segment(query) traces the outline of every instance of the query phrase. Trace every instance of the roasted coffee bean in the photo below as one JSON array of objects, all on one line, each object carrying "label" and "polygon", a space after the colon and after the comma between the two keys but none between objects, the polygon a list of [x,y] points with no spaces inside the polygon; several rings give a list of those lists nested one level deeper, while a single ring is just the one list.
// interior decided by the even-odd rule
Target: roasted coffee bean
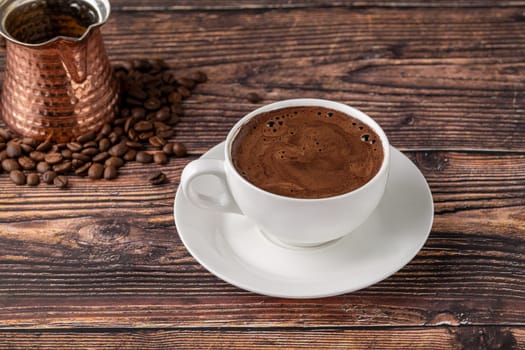
[{"label": "roasted coffee bean", "polygon": [[136,141],[138,138],[137,132],[133,129],[130,129],[127,134],[129,139],[133,141]]},{"label": "roasted coffee bean", "polygon": [[173,143],[169,143],[169,142],[162,147],[162,151],[168,155],[173,155]]},{"label": "roasted coffee bean", "polygon": [[20,146],[22,150],[22,152],[28,154],[33,151],[34,151],[34,147],[31,147],[33,146],[27,144],[21,143]]},{"label": "roasted coffee bean", "polygon": [[153,156],[154,160],[154,163],[159,164],[166,164],[168,161],[168,157],[165,152],[160,151],[159,152],[155,152]]},{"label": "roasted coffee bean", "polygon": [[165,139],[172,137],[174,134],[174,130],[171,128],[166,128],[168,129],[161,130],[157,130],[156,132],[157,136],[161,137]]},{"label": "roasted coffee bean", "polygon": [[108,138],[104,138],[99,141],[99,150],[102,152],[108,151],[111,146],[111,143]]},{"label": "roasted coffee bean", "polygon": [[50,170],[51,166],[47,163],[43,161],[41,161],[37,163],[36,168],[37,172],[41,173],[45,173],[46,171]]},{"label": "roasted coffee bean", "polygon": [[57,164],[53,166],[53,170],[58,173],[63,174],[69,172],[72,168],[72,162],[70,161],[65,161],[65,162],[58,164]]},{"label": "roasted coffee bean", "polygon": [[99,130],[99,134],[104,135],[102,136],[107,136],[112,130],[112,128],[110,124],[109,123],[105,123],[102,127],[100,131]]},{"label": "roasted coffee bean", "polygon": [[166,120],[166,127],[160,128],[157,129],[158,133],[162,128],[162,132],[166,131],[168,130],[173,132],[173,125],[177,124],[177,123],[179,120],[179,116],[175,114],[172,114],[170,118],[171,119]]},{"label": "roasted coffee bean", "polygon": [[68,178],[64,176],[60,175],[54,178],[53,183],[56,187],[61,188],[66,188],[68,185]]},{"label": "roasted coffee bean", "polygon": [[14,159],[11,159],[7,158],[9,159],[4,159],[2,162],[2,167],[4,171],[9,172],[13,171],[21,169],[20,168],[20,166],[18,162]]},{"label": "roasted coffee bean", "polygon": [[24,173],[22,171],[18,170],[14,170],[9,173],[11,181],[17,185],[22,185],[26,184],[26,177]]},{"label": "roasted coffee bean", "polygon": [[191,96],[191,92],[187,87],[183,86],[179,86],[177,90],[180,95],[181,95],[183,99],[187,98]]},{"label": "roasted coffee bean", "polygon": [[168,96],[169,96],[170,93],[176,90],[174,86],[170,85],[162,85],[160,89],[162,94]]},{"label": "roasted coffee bean", "polygon": [[257,93],[251,92],[246,95],[247,100],[251,103],[258,103],[262,101],[262,99]]},{"label": "roasted coffee bean", "polygon": [[27,179],[27,185],[32,186],[36,186],[40,183],[40,179],[39,175],[35,173],[30,173],[32,174],[28,174]]},{"label": "roasted coffee bean", "polygon": [[135,99],[140,100],[144,100],[149,96],[144,91],[140,89],[135,87],[136,88],[132,88],[127,91],[128,96],[130,96]]},{"label": "roasted coffee bean", "polygon": [[155,120],[160,121],[165,121],[169,119],[171,115],[170,110],[170,108],[166,106],[163,107],[155,113]]},{"label": "roasted coffee bean", "polygon": [[83,143],[83,149],[90,148],[96,148],[98,147],[98,143],[95,141],[87,141],[89,142]]},{"label": "roasted coffee bean", "polygon": [[18,162],[21,167],[25,170],[31,170],[35,169],[36,165],[36,163],[30,158],[26,156],[23,156],[18,158]]},{"label": "roasted coffee bean", "polygon": [[119,140],[119,136],[113,131],[108,135],[108,138],[111,144],[116,144]]},{"label": "roasted coffee bean", "polygon": [[163,71],[169,69],[169,65],[162,59],[155,59],[153,62],[154,67],[158,67],[160,71]]},{"label": "roasted coffee bean", "polygon": [[7,151],[5,150],[1,151],[0,152],[0,161],[2,161],[9,158],[7,155]]},{"label": "roasted coffee bean", "polygon": [[161,121],[154,121],[153,123],[155,130],[160,130],[172,128],[172,127],[168,125]]},{"label": "roasted coffee bean", "polygon": [[122,142],[110,148],[108,152],[111,156],[121,157],[127,152],[128,148],[125,143]]},{"label": "roasted coffee bean", "polygon": [[207,76],[204,72],[200,71],[195,71],[191,73],[190,72],[189,78],[199,83],[203,83],[207,81]]},{"label": "roasted coffee bean", "polygon": [[159,185],[165,183],[167,179],[165,174],[164,173],[160,171],[156,171],[148,177],[149,182],[153,185]]},{"label": "roasted coffee bean", "polygon": [[72,167],[73,169],[77,169],[85,164],[85,162],[81,160],[77,159],[72,159],[71,164],[72,162]]},{"label": "roasted coffee bean", "polygon": [[149,121],[139,121],[132,127],[138,132],[144,132],[149,131],[153,129],[153,123]]},{"label": "roasted coffee bean", "polygon": [[87,162],[91,160],[91,157],[87,155],[85,155],[81,153],[73,153],[72,156],[73,159],[77,159],[83,161],[83,162]]},{"label": "roasted coffee bean", "polygon": [[122,118],[118,118],[113,121],[113,124],[116,128],[116,126],[120,126],[124,125],[124,124],[126,120],[126,118],[124,117],[120,117]]},{"label": "roasted coffee bean", "polygon": [[160,84],[158,77],[152,74],[145,74],[142,76],[142,80],[147,91],[150,96],[155,94],[152,88],[153,88],[159,84]]},{"label": "roasted coffee bean", "polygon": [[52,165],[60,163],[63,159],[63,157],[60,153],[56,153],[56,152],[54,153],[50,153],[46,154],[44,159],[48,164]]},{"label": "roasted coffee bean", "polygon": [[148,139],[149,144],[154,147],[158,147],[159,148],[165,145],[166,143],[165,139],[159,136],[153,136]]},{"label": "roasted coffee bean", "polygon": [[118,171],[116,167],[112,166],[108,166],[104,168],[104,173],[103,175],[104,179],[109,180],[115,179],[118,175]]},{"label": "roasted coffee bean", "polygon": [[90,148],[85,148],[79,153],[89,156],[93,156],[99,153],[99,149],[94,147],[88,147]]},{"label": "roasted coffee bean", "polygon": [[104,161],[111,156],[110,155],[108,152],[102,152],[96,155],[92,158],[93,162],[97,162],[100,163]]},{"label": "roasted coffee bean", "polygon": [[135,160],[135,159],[137,152],[135,149],[129,149],[126,153],[125,155],[124,153],[123,159],[126,161],[131,161]]},{"label": "roasted coffee bean", "polygon": [[77,137],[77,142],[81,143],[81,144],[95,139],[96,135],[97,134],[93,131],[91,131]]},{"label": "roasted coffee bean", "polygon": [[89,167],[88,172],[88,177],[95,180],[98,179],[102,178],[104,169],[104,166],[98,163],[94,163]]},{"label": "roasted coffee bean", "polygon": [[91,167],[92,163],[93,162],[89,162],[84,164],[75,170],[74,173],[77,175],[85,175],[90,167]]},{"label": "roasted coffee bean", "polygon": [[138,140],[145,141],[149,139],[150,137],[154,136],[154,132],[153,131],[149,131],[147,132],[143,132],[141,133],[137,136]]},{"label": "roasted coffee bean", "polygon": [[148,60],[144,59],[136,59],[132,61],[132,64],[133,68],[139,71],[146,72],[150,70],[152,68],[151,64]]},{"label": "roasted coffee bean", "polygon": [[119,137],[123,135],[124,134],[124,130],[123,127],[119,126],[118,126],[114,128],[113,133],[117,135]]},{"label": "roasted coffee bean", "polygon": [[185,144],[184,144],[180,142],[176,142],[173,146],[173,153],[178,157],[183,157],[187,155],[187,150]]},{"label": "roasted coffee bean", "polygon": [[179,85],[183,86],[189,89],[192,89],[196,84],[194,80],[184,77],[179,77],[181,78],[177,78],[176,81]]},{"label": "roasted coffee bean", "polygon": [[143,104],[141,100],[138,100],[131,97],[127,97],[125,100],[125,103],[130,106],[142,106],[142,104]]},{"label": "roasted coffee bean", "polygon": [[156,112],[149,112],[146,116],[146,120],[150,122],[156,121],[155,120],[155,116]]},{"label": "roasted coffee bean", "polygon": [[53,143],[49,140],[47,140],[41,143],[36,147],[36,151],[43,152],[47,151],[48,150],[52,147]]},{"label": "roasted coffee bean", "polygon": [[136,107],[136,108],[131,109],[131,117],[136,120],[139,120],[145,118],[146,114],[146,110],[144,108],[140,107]]},{"label": "roasted coffee bean", "polygon": [[77,142],[70,142],[66,144],[66,146],[70,151],[75,152],[79,152],[83,147],[81,143]]},{"label": "roasted coffee bean", "polygon": [[54,171],[48,170],[50,171],[45,171],[42,175],[42,182],[49,184],[52,184],[57,175]]},{"label": "roasted coffee bean", "polygon": [[130,140],[126,141],[126,146],[130,148],[137,149],[139,149],[143,147],[143,144],[139,142],[133,141],[128,141]]},{"label": "roasted coffee bean", "polygon": [[136,156],[136,161],[140,163],[151,163],[153,160],[153,156],[150,154],[144,151],[139,151]]},{"label": "roasted coffee bean", "polygon": [[103,135],[99,133],[98,133],[94,141],[95,142],[97,143],[97,148],[98,146],[98,142],[106,136],[104,135]]},{"label": "roasted coffee bean", "polygon": [[21,156],[22,154],[22,149],[19,143],[14,141],[11,141],[7,143],[6,148],[7,156],[11,158],[15,158]]},{"label": "roasted coffee bean", "polygon": [[37,162],[40,162],[44,160],[45,156],[46,155],[42,152],[38,151],[34,151],[29,154],[29,156],[30,158]]},{"label": "roasted coffee bean", "polygon": [[58,143],[53,146],[56,146],[56,149],[59,150],[65,149],[67,146],[67,144],[65,143]]},{"label": "roasted coffee bean", "polygon": [[24,137],[21,141],[22,144],[25,144],[30,146],[34,148],[35,147],[39,144],[38,140],[37,140],[33,138],[28,137]]},{"label": "roasted coffee bean", "polygon": [[124,160],[118,157],[117,157],[114,156],[107,159],[104,164],[106,167],[109,166],[114,166],[115,168],[119,168],[123,166],[124,164]]},{"label": "roasted coffee bean", "polygon": [[0,137],[2,137],[6,142],[14,137],[13,133],[9,130],[8,129],[0,128]]},{"label": "roasted coffee bean", "polygon": [[175,78],[173,74],[174,73],[169,72],[165,72],[162,76],[162,81],[167,84],[173,84],[175,82]]},{"label": "roasted coffee bean", "polygon": [[182,100],[182,97],[178,92],[174,91],[168,95],[168,100],[171,104],[178,103]]},{"label": "roasted coffee bean", "polygon": [[130,128],[132,128],[132,127],[135,122],[135,121],[132,117],[128,117],[124,125],[124,132],[127,133],[129,132]]},{"label": "roasted coffee bean", "polygon": [[181,104],[173,104],[171,107],[171,112],[174,114],[178,115],[182,115],[183,113],[183,109]]},{"label": "roasted coffee bean", "polygon": [[145,108],[152,111],[157,110],[160,108],[161,104],[160,100],[157,98],[153,97],[148,99],[144,102],[144,108]]},{"label": "roasted coffee bean", "polygon": [[61,150],[61,152],[60,152],[64,159],[71,159],[72,157],[72,151],[68,149],[63,149],[65,150]]}]

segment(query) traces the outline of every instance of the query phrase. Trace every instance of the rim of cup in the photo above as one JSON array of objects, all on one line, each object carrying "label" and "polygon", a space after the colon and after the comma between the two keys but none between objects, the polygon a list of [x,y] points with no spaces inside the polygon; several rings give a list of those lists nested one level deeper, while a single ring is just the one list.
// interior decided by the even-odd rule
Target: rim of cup
[{"label": "rim of cup", "polygon": [[[313,98],[299,98],[283,100],[262,106],[248,113],[235,124],[230,131],[227,136],[225,144],[225,159],[235,176],[246,185],[267,195],[275,196],[284,200],[308,202],[328,201],[345,197],[361,191],[378,180],[388,170],[390,155],[390,145],[387,137],[384,131],[376,121],[363,112],[353,107],[342,103],[329,100]],[[239,173],[233,164],[231,153],[231,146],[241,127],[249,121],[253,117],[262,113],[289,107],[311,107],[317,106],[336,110],[355,118],[372,128],[375,133],[379,136],[383,149],[383,160],[380,168],[376,174],[370,180],[360,187],[348,192],[334,196],[318,198],[300,198],[292,197],[276,194],[260,188],[250,182]]]}]

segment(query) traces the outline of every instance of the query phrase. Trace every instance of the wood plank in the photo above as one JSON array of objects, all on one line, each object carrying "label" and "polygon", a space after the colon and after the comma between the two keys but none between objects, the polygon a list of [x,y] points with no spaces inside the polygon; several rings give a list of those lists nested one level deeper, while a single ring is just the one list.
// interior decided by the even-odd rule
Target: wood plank
[{"label": "wood plank", "polygon": [[525,2],[516,0],[505,1],[473,0],[466,0],[454,1],[448,0],[428,1],[414,0],[392,1],[374,1],[368,0],[350,1],[346,0],[342,1],[306,0],[254,0],[244,1],[222,0],[217,1],[211,0],[201,0],[197,1],[185,0],[180,1],[152,0],[147,2],[140,0],[113,0],[111,3],[113,10],[142,11],[191,11],[204,10],[211,11],[240,10],[245,11],[254,10],[277,9],[314,8],[339,7],[356,8],[366,8],[371,7],[378,8],[412,8],[416,7],[421,8],[432,7],[451,8],[492,7],[525,6]]},{"label": "wood plank", "polygon": [[289,326],[371,325],[473,324],[522,324],[525,307],[525,273],[523,194],[525,190],[525,155],[468,154],[452,152],[410,152],[410,156],[423,171],[434,193],[436,216],[432,234],[424,248],[409,265],[383,282],[358,292],[325,300],[295,301],[257,296],[224,283],[205,271],[187,252],[177,236],[173,221],[173,200],[181,169],[192,157],[173,161],[165,168],[171,183],[154,188],[137,180],[150,169],[142,166],[125,166],[122,177],[115,181],[94,183],[83,180],[74,181],[72,189],[64,191],[42,186],[33,189],[10,186],[3,175],[0,179],[3,195],[0,199],[0,251],[8,252],[0,257],[0,326],[9,328],[42,327],[110,327],[115,324],[124,327],[229,325],[274,326],[285,324]]},{"label": "wood plank", "polygon": [[92,349],[165,349],[169,348],[186,349],[204,348],[253,349],[275,349],[279,348],[294,349],[302,349],[311,348],[314,343],[316,349],[409,349],[423,350],[446,349],[498,349],[515,350],[525,348],[525,329],[521,327],[486,327],[436,328],[420,327],[422,328],[364,329],[342,330],[338,329],[286,330],[247,329],[237,330],[226,329],[218,330],[153,330],[127,331],[110,330],[95,332],[60,332],[48,331],[35,333],[17,332],[0,332],[0,348],[12,350],[29,348],[43,350],[50,349]]},{"label": "wood plank", "polygon": [[[485,8],[487,2],[464,1],[456,9],[431,7],[454,5],[450,3],[384,2],[371,6],[369,2],[338,2],[334,7],[294,2],[281,9],[281,3],[254,0],[240,5],[231,1],[170,4],[116,1],[116,10],[104,30],[107,48],[113,61],[154,56],[170,60],[179,74],[196,68],[206,70],[211,80],[198,88],[186,105],[186,115],[178,126],[176,140],[187,142],[193,156],[173,161],[164,168],[171,182],[155,189],[142,180],[151,168],[138,165],[126,166],[117,181],[96,183],[76,178],[71,189],[64,191],[42,185],[34,189],[12,186],[4,174],[0,178],[0,329],[79,328],[79,332],[98,327],[249,327],[224,339],[214,330],[193,330],[209,334],[209,341],[247,342],[239,333],[262,331],[250,327],[309,327],[416,326],[420,333],[404,339],[425,346],[453,339],[447,328],[432,328],[424,326],[453,325],[464,331],[463,348],[489,347],[477,328],[468,325],[506,325],[498,331],[523,340],[523,317],[525,310],[524,195],[525,138],[523,62],[525,38],[522,34],[524,16],[523,7]],[[244,98],[252,90],[264,96],[264,103],[292,97],[322,97],[349,103],[369,113],[383,125],[394,146],[407,150],[430,182],[436,204],[436,220],[428,243],[414,260],[394,276],[365,290],[329,299],[298,301],[258,296],[233,287],[212,276],[192,259],[179,241],[173,222],[173,199],[183,165],[222,140],[233,123],[256,106]],[[399,338],[378,328],[379,343],[390,349],[407,329],[395,331]],[[178,338],[174,332],[161,339],[186,341],[202,333],[184,334]],[[334,331],[335,340],[351,345],[360,337],[344,333],[341,340]],[[304,346],[305,333],[295,329],[294,345]],[[38,334],[49,342],[58,341],[55,331]],[[523,6],[522,2],[506,1],[497,6]],[[21,341],[32,333],[12,332]],[[4,48],[0,50],[0,68],[4,67]],[[253,12],[240,6],[252,6]],[[426,335],[430,343],[420,341]]]},{"label": "wood plank", "polygon": [[[151,56],[168,59],[179,71],[200,68],[208,73],[210,81],[199,87],[187,106],[187,118],[180,124],[178,137],[195,148],[194,140],[204,141],[210,146],[224,139],[229,128],[242,116],[257,107],[244,98],[250,92],[258,92],[264,99],[263,103],[297,97],[316,97],[332,99],[356,106],[377,119],[390,136],[392,144],[403,149],[488,150],[523,152],[525,148],[524,90],[525,82],[521,77],[525,67],[521,58],[524,53],[525,39],[522,35],[522,9],[460,9],[453,11],[438,9],[397,10],[393,9],[346,10],[318,9],[313,19],[309,10],[273,11],[262,13],[177,13],[117,13],[105,29],[107,45],[113,60]],[[128,34],[127,26],[134,27],[134,34]],[[200,23],[200,29],[195,32],[195,23]]]}]

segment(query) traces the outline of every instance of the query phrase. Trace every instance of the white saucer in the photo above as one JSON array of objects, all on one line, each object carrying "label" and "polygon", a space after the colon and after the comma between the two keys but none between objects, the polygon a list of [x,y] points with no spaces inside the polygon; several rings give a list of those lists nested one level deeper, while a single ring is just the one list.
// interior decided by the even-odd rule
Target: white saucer
[{"label": "white saucer", "polygon": [[[357,290],[381,281],[399,270],[415,256],[427,239],[433,222],[433,204],[431,192],[423,176],[416,166],[398,150],[391,148],[391,169],[385,194],[377,209],[365,223],[347,236],[332,243],[313,248],[292,248],[276,244],[267,238],[246,218],[241,215],[218,213],[195,207],[179,189],[175,201],[175,221],[179,236],[192,256],[209,271],[226,282],[246,290],[265,295],[292,298],[309,298],[333,296]],[[214,177],[196,179],[195,186],[203,193],[213,193],[218,187]],[[220,143],[201,157],[205,158],[223,159],[224,143]]]}]

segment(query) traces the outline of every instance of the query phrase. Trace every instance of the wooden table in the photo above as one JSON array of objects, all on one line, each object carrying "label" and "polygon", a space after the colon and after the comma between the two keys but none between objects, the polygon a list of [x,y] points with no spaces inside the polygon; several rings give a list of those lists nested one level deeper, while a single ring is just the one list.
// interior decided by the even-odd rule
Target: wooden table
[{"label": "wooden table", "polygon": [[[170,183],[156,188],[149,185],[143,178],[151,169],[137,164],[128,164],[117,181],[72,180],[71,189],[15,187],[4,173],[0,177],[0,349],[121,349],[274,348],[461,349],[525,349],[525,1],[516,1],[370,1],[266,1],[114,0],[112,17],[103,30],[108,51],[113,61],[137,58],[164,58],[179,71],[200,69],[207,73],[210,81],[199,86],[185,104],[186,114],[178,126],[176,140],[187,143],[191,156],[174,160],[164,167]],[[435,220],[429,239],[415,259],[395,275],[369,288],[345,295],[323,299],[291,300],[258,295],[235,288],[210,274],[189,255],[175,232],[173,202],[182,167],[224,139],[229,128],[243,115],[261,104],[294,97],[320,97],[348,103],[373,116],[384,127],[393,145],[410,157],[424,174],[432,189],[435,206]],[[265,99],[259,104],[249,103],[245,96],[254,91]],[[0,68],[4,67],[5,49],[1,49]]]}]

